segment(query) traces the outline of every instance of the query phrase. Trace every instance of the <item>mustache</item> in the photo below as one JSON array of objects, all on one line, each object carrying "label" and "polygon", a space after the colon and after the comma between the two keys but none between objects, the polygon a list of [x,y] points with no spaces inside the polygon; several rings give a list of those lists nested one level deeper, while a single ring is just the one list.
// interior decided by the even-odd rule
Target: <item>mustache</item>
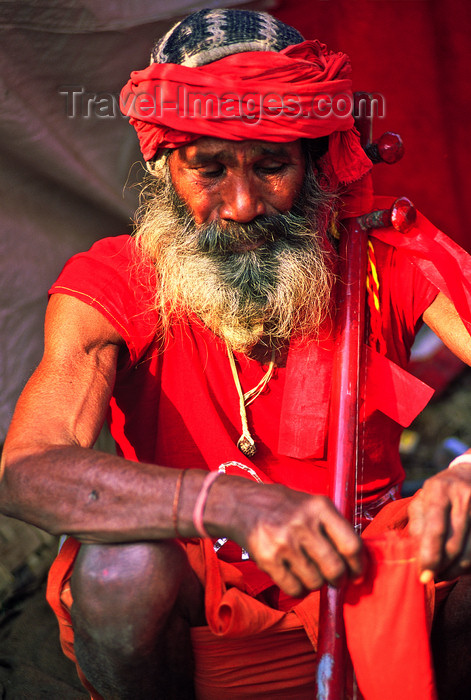
[{"label": "mustache", "polygon": [[269,215],[261,215],[249,222],[243,223],[232,221],[216,221],[198,226],[195,231],[197,238],[196,243],[198,251],[211,254],[224,254],[238,252],[241,245],[257,244],[262,240],[262,246],[279,241],[288,242],[295,246],[306,240],[307,235],[305,218],[289,211],[288,213]]}]

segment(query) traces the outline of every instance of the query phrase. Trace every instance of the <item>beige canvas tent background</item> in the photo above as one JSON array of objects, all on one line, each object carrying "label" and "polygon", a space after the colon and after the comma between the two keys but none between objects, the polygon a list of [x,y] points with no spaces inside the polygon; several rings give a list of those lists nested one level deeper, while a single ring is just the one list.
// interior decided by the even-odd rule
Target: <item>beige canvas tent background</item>
[{"label": "beige canvas tent background", "polygon": [[321,38],[332,49],[345,51],[352,57],[355,89],[384,93],[387,108],[384,118],[377,120],[376,135],[387,129],[397,130],[405,139],[406,155],[393,169],[378,165],[375,177],[378,193],[410,196],[422,211],[463,246],[471,251],[470,218],[468,204],[471,173],[469,166],[469,136],[471,45],[471,4],[466,0],[262,0],[249,4],[234,0],[97,0],[0,0],[0,445],[8,427],[16,399],[41,356],[43,318],[48,287],[74,252],[86,249],[96,238],[128,232],[136,201],[136,190],[129,186],[139,177],[140,159],[135,132],[119,114],[115,100],[131,69],[147,66],[149,47],[176,19],[202,7],[234,6],[270,9],[277,17],[297,27],[307,38]]},{"label": "beige canvas tent background", "polygon": [[[127,185],[139,177],[140,156],[134,131],[118,112],[116,99],[131,70],[148,65],[149,48],[178,18],[203,7],[220,6],[218,2],[187,0],[50,0],[5,2],[0,2],[0,319],[0,444],[4,439],[18,395],[41,357],[43,320],[48,289],[69,257],[101,237],[126,232],[136,205],[136,192]],[[272,8],[273,2],[246,3],[230,0],[223,6]]]}]

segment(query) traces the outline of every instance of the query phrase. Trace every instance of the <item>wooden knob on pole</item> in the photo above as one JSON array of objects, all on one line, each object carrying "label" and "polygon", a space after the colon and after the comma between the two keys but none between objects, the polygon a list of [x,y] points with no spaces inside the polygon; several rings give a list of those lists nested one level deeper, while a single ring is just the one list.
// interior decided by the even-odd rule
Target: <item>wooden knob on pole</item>
[{"label": "wooden knob on pole", "polygon": [[392,226],[398,231],[402,233],[406,233],[415,225],[417,214],[415,207],[411,201],[406,197],[399,197],[393,204],[390,209],[386,209],[376,210],[358,218],[358,222],[361,228],[365,231],[374,228],[384,228]]},{"label": "wooden knob on pole", "polygon": [[397,163],[402,157],[404,153],[404,147],[402,139],[399,134],[392,132],[385,132],[379,139],[365,146],[365,152],[374,164],[382,162],[389,164]]}]

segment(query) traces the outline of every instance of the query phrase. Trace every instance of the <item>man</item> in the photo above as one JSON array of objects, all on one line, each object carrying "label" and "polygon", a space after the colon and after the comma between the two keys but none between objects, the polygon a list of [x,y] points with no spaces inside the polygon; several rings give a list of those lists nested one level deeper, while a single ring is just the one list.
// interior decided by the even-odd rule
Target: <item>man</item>
[{"label": "man", "polygon": [[[349,94],[349,62],[263,13],[203,10],[181,22],[154,46],[151,67],[133,74],[121,99],[137,130],[151,176],[134,238],[106,239],[69,262],[53,289],[47,314],[45,356],[20,399],[3,454],[2,511],[69,537],[50,575],[48,597],[60,621],[63,650],[78,662],[79,674],[94,698],[192,697],[194,673],[199,697],[312,697],[318,588],[364,576],[368,568],[362,540],[327,498],[326,423],[332,354],[333,290],[336,283],[336,219],[366,212],[372,203],[368,172],[371,165],[361,149],[349,114],[316,115],[315,97]],[[468,364],[471,359],[469,336],[452,300],[464,290],[459,279],[448,296],[399,250],[378,237],[374,241],[375,264],[380,274],[381,315],[370,343],[386,344],[383,360],[404,367],[421,316]],[[452,579],[470,571],[471,457],[462,456],[451,469],[429,480],[410,512],[410,528],[417,540],[418,577]],[[364,394],[361,472],[358,476],[359,517],[362,524],[398,495],[402,474],[397,453],[400,426],[377,408],[382,400],[368,376]],[[224,102],[224,113],[200,115],[197,100],[166,109],[175,96],[206,90]],[[107,416],[118,445],[118,457],[90,450]],[[456,607],[469,590],[464,575],[450,594]]]}]

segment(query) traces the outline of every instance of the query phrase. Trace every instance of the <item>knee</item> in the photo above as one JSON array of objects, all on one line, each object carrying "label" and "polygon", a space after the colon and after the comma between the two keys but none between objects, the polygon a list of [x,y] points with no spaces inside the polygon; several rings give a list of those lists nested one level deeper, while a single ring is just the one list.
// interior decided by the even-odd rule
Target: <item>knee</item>
[{"label": "knee", "polygon": [[186,556],[181,547],[171,540],[157,543],[94,545],[83,545],[78,556],[71,581],[71,588],[73,600],[72,615],[75,630],[102,642],[130,646],[134,648],[152,643],[159,628],[163,626],[176,602],[182,581],[188,568]]}]

